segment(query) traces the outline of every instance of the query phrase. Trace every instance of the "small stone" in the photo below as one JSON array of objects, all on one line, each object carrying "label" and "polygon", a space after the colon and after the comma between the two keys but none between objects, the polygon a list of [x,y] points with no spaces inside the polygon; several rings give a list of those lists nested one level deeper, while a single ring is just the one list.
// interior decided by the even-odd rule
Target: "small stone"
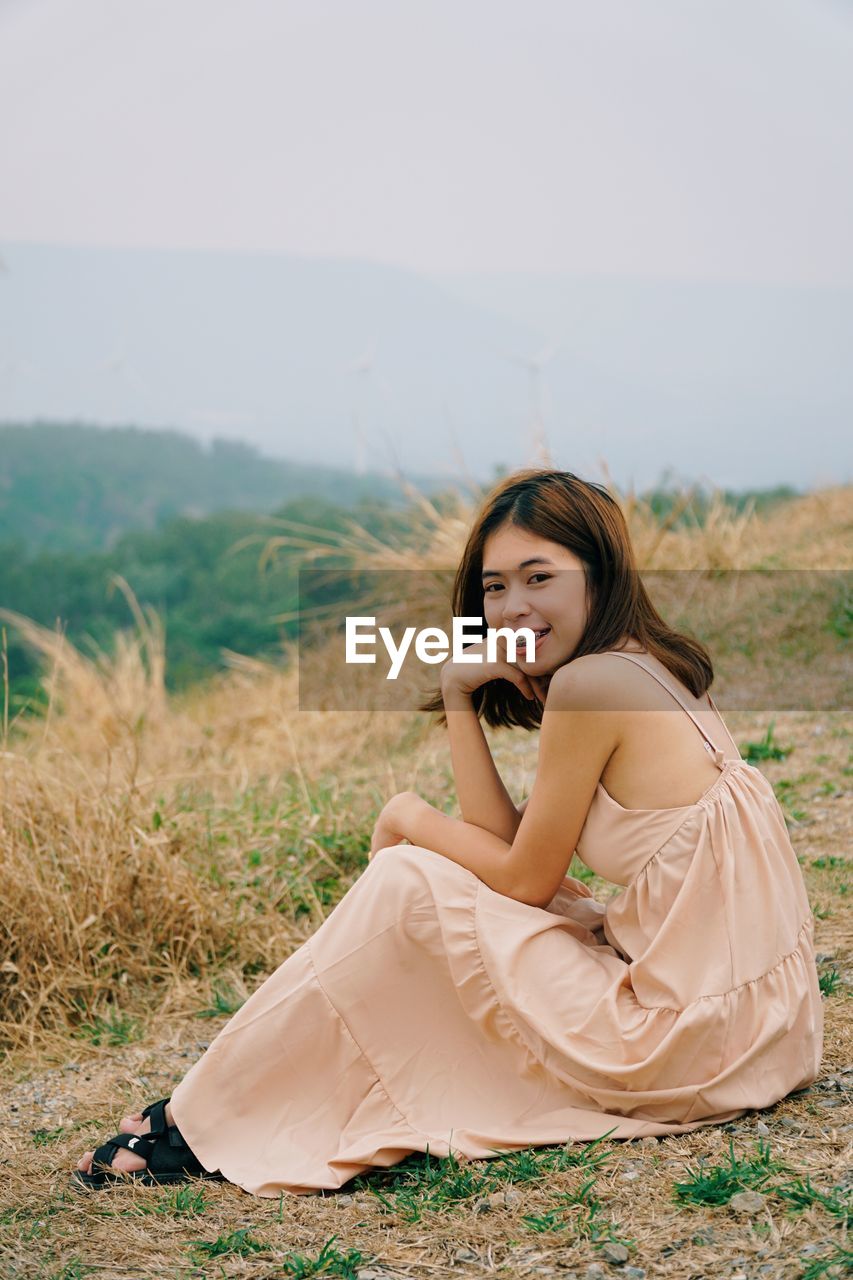
[{"label": "small stone", "polygon": [[339,1206],[344,1207],[352,1206],[355,1202],[355,1197],[349,1194],[341,1194],[336,1197],[336,1202]]},{"label": "small stone", "polygon": [[754,1214],[760,1212],[766,1202],[766,1198],[760,1193],[753,1191],[746,1191],[734,1195],[729,1202],[729,1206],[737,1213]]},{"label": "small stone", "polygon": [[801,1248],[799,1251],[802,1256],[807,1257],[813,1256],[821,1251],[822,1245],[815,1243],[809,1243]]},{"label": "small stone", "polygon": [[455,1261],[460,1262],[480,1262],[478,1254],[471,1250],[466,1248],[461,1248],[456,1251],[453,1256]]},{"label": "small stone", "polygon": [[583,1280],[606,1280],[607,1272],[597,1263],[593,1263],[588,1266],[583,1275]]},{"label": "small stone", "polygon": [[754,1131],[761,1136],[767,1136],[770,1134],[770,1130],[767,1124],[762,1121],[758,1121],[754,1127]]},{"label": "small stone", "polygon": [[835,1096],[823,1097],[825,1098],[818,1099],[818,1105],[824,1108],[834,1108],[846,1105],[846,1099]]},{"label": "small stone", "polygon": [[640,1180],[641,1174],[637,1169],[629,1169],[621,1174],[621,1180],[628,1182],[634,1182]]},{"label": "small stone", "polygon": [[627,1277],[631,1280],[645,1280],[646,1273],[643,1268],[632,1266],[625,1266],[621,1274],[623,1277]]},{"label": "small stone", "polygon": [[622,1244],[615,1242],[608,1242],[602,1248],[601,1253],[607,1262],[618,1265],[622,1264],[628,1261],[629,1255],[628,1249]]},{"label": "small stone", "polygon": [[780,1117],[778,1123],[781,1127],[799,1132],[802,1128],[802,1123],[797,1119],[788,1115]]},{"label": "small stone", "polygon": [[657,1148],[659,1144],[658,1138],[653,1136],[647,1136],[640,1139],[640,1145]]}]

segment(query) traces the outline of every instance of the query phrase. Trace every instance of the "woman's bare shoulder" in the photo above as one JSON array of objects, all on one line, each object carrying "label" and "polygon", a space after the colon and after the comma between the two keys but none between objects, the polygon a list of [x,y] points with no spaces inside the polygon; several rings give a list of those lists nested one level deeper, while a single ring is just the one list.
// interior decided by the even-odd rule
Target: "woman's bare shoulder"
[{"label": "woman's bare shoulder", "polygon": [[572,706],[578,709],[615,711],[636,709],[644,704],[643,694],[648,690],[648,676],[644,681],[642,671],[633,663],[622,661],[609,652],[583,655],[563,665],[551,677],[546,704]]}]

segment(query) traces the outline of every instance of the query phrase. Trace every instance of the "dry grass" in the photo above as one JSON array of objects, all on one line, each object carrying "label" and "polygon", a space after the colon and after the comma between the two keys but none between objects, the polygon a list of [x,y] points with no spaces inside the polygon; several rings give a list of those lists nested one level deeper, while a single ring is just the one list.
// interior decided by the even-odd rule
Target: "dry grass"
[{"label": "dry grass", "polygon": [[[156,616],[137,610],[135,631],[122,637],[113,659],[88,659],[52,633],[7,614],[45,657],[52,706],[43,720],[9,726],[0,761],[0,869],[2,876],[0,1023],[11,1085],[2,1104],[4,1180],[0,1274],[19,1277],[132,1276],[283,1276],[290,1249],[314,1259],[333,1234],[341,1260],[319,1274],[345,1275],[348,1249],[377,1257],[349,1268],[424,1277],[499,1269],[508,1275],[582,1274],[600,1252],[578,1226],[586,1210],[567,1210],[565,1224],[539,1231],[529,1222],[584,1185],[578,1169],[514,1178],[520,1201],[474,1212],[476,1197],[425,1208],[415,1223],[364,1187],[349,1202],[340,1196],[289,1197],[280,1205],[250,1198],[233,1186],[205,1186],[202,1201],[176,1200],[174,1192],[133,1188],[82,1203],[64,1185],[77,1154],[110,1132],[123,1111],[168,1092],[226,1016],[199,1021],[192,1015],[241,999],[315,928],[364,867],[373,818],[387,794],[412,786],[437,804],[453,795],[446,740],[417,713],[300,711],[296,673],[235,656],[231,672],[177,699],[164,694],[162,636]],[[708,611],[712,578],[703,578],[704,621],[719,624],[712,652],[734,693],[751,676],[763,690],[760,707],[718,695],[737,742],[760,742],[773,718],[775,740],[793,748],[787,759],[761,762],[785,806],[818,922],[818,946],[828,983],[824,1079],[853,1062],[850,1004],[849,864],[841,865],[850,818],[850,735],[838,697],[842,632],[822,625],[838,588],[824,571],[849,569],[850,489],[798,499],[765,519],[715,506],[704,529],[667,529],[632,495],[622,495],[644,569],[794,568],[815,571],[780,640],[777,599],[752,592],[749,617],[737,592]],[[594,1185],[600,1207],[589,1221],[609,1223],[647,1276],[801,1276],[846,1239],[842,1220],[819,1203],[794,1214],[773,1194],[757,1217],[741,1219],[726,1206],[691,1207],[673,1201],[673,1186],[700,1155],[724,1160],[730,1137],[743,1159],[755,1153],[755,1123],[767,1122],[772,1153],[824,1190],[840,1184],[853,1130],[846,1091],[815,1088],[732,1126],[641,1144],[614,1143]],[[456,516],[440,516],[420,501],[410,548],[383,548],[353,528],[350,554],[362,567],[446,570],[459,554],[470,516],[462,499]],[[495,756],[512,794],[521,797],[533,774],[535,742],[490,731]],[[787,645],[800,673],[797,709],[776,711],[762,658]],[[194,1260],[188,1241],[224,1237],[245,1229],[270,1249]],[[445,579],[436,573],[436,597],[422,608],[440,608]],[[591,877],[595,895],[604,900],[614,887]],[[818,1246],[812,1259],[797,1252],[808,1243]],[[285,534],[312,543],[310,530]],[[676,594],[662,611],[681,608]]]}]

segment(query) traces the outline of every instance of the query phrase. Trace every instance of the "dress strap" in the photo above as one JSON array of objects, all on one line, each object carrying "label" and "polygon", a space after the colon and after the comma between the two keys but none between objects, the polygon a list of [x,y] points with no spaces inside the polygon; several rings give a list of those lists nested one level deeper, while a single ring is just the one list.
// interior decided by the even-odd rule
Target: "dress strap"
[{"label": "dress strap", "polygon": [[716,714],[720,722],[737,754],[737,758],[741,759],[740,750],[727,726],[719,709],[710,691],[707,692],[709,703]]},{"label": "dress strap", "polygon": [[647,672],[674,698],[694,723],[702,736],[705,746],[714,756],[715,763],[722,769],[725,762],[724,752],[709,739],[704,727],[679,694],[672,686],[640,659],[639,655],[632,654],[617,650],[609,650],[608,653],[630,660]]}]

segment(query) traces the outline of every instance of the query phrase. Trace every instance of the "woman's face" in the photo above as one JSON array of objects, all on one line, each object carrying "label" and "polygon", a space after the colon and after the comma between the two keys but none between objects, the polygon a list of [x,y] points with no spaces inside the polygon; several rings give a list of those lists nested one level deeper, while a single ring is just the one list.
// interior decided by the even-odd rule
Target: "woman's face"
[{"label": "woman's face", "polygon": [[582,561],[565,547],[510,524],[506,524],[489,534],[484,545],[483,562],[484,617],[489,628],[505,627],[513,630],[528,627],[536,631],[547,629],[545,635],[536,641],[535,659],[527,662],[524,641],[517,646],[517,666],[535,676],[550,675],[569,660],[580,640],[587,622],[586,584]]}]

